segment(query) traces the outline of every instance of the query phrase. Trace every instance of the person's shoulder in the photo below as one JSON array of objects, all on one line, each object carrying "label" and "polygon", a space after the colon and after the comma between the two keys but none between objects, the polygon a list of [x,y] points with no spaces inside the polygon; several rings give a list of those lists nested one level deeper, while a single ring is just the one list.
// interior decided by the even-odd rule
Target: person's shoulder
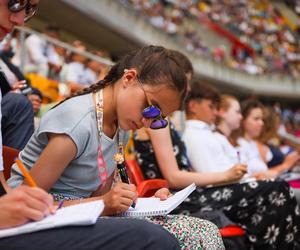
[{"label": "person's shoulder", "polygon": [[82,120],[87,116],[91,114],[94,114],[95,107],[92,99],[92,95],[90,94],[86,94],[79,96],[73,97],[58,105],[58,106],[46,113],[41,122],[47,122],[55,120],[55,121],[65,123],[66,126],[72,126],[76,124]]},{"label": "person's shoulder", "polygon": [[64,102],[56,107],[58,110],[63,111],[66,113],[75,114],[76,116],[83,115],[87,113],[91,112],[91,110],[95,110],[95,107],[92,98],[92,94],[90,93],[88,94],[86,94],[78,96],[73,97]]},{"label": "person's shoulder", "polygon": [[224,135],[217,131],[214,131],[213,134],[215,137],[216,138],[221,141],[226,139],[226,137]]},{"label": "person's shoulder", "polygon": [[68,65],[68,69],[71,70],[69,69],[76,70],[82,70],[84,69],[84,65],[82,63],[76,62],[70,62]]},{"label": "person's shoulder", "polygon": [[39,36],[35,34],[32,34],[28,36],[25,41],[28,42],[39,42],[43,40],[39,37]]}]

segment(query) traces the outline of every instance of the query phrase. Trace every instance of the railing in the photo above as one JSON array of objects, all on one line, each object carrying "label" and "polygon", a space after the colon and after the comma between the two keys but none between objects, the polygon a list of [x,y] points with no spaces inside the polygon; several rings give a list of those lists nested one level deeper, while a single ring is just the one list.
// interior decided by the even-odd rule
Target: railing
[{"label": "railing", "polygon": [[230,68],[225,65],[216,63],[210,59],[200,57],[191,53],[187,53],[176,41],[171,39],[167,34],[151,26],[146,19],[142,18],[140,14],[132,10],[131,11],[124,7],[116,1],[108,0],[91,0],[87,1],[77,0],[61,0],[87,16],[92,17],[95,22],[104,23],[113,30],[141,44],[158,44],[169,48],[178,50],[184,53],[188,54],[194,66],[197,75],[220,83],[224,86],[229,85],[238,87],[253,93],[276,96],[283,96],[293,98],[300,98],[300,82],[289,77],[274,75],[252,75]]}]

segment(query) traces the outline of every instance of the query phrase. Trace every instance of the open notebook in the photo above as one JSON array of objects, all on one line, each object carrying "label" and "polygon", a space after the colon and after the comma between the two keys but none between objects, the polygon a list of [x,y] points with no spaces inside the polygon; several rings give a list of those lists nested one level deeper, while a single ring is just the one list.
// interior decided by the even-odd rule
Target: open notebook
[{"label": "open notebook", "polygon": [[65,226],[69,226],[73,225],[74,226],[95,224],[97,219],[104,209],[104,205],[103,201],[99,200],[100,201],[96,201],[74,205],[59,209],[54,215],[50,215],[40,221],[36,222],[30,222],[24,225],[6,229],[0,229],[0,238],[16,235],[48,229],[53,228]]},{"label": "open notebook", "polygon": [[138,198],[136,204],[135,208],[130,207],[127,211],[119,215],[131,217],[144,216],[165,215],[169,213],[173,210],[180,204],[194,191],[196,187],[194,183],[184,189],[176,193],[164,201],[162,201],[158,198]]}]

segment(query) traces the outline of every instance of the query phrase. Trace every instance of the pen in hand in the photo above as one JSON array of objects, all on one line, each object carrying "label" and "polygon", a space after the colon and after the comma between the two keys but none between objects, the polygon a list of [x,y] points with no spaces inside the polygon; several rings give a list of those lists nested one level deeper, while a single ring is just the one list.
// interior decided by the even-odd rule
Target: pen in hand
[{"label": "pen in hand", "polygon": [[[35,181],[28,172],[27,170],[21,161],[17,158],[15,160],[16,164],[17,162],[18,167],[22,173],[25,179],[30,187],[38,187]],[[49,212],[50,214],[54,214],[56,210],[56,209],[52,208],[54,207],[49,207]]]},{"label": "pen in hand", "polygon": [[17,158],[15,160],[16,164],[17,162],[18,167],[21,171],[25,179],[28,183],[29,186],[32,187],[37,187],[37,185],[33,178],[30,175],[21,161]]},{"label": "pen in hand", "polygon": [[[122,182],[129,184],[130,184],[129,178],[127,174],[126,167],[123,161],[122,164],[120,161],[118,164],[117,162],[117,166],[118,172],[121,178]],[[134,208],[135,208],[135,204],[136,205],[134,201],[131,206]]]}]

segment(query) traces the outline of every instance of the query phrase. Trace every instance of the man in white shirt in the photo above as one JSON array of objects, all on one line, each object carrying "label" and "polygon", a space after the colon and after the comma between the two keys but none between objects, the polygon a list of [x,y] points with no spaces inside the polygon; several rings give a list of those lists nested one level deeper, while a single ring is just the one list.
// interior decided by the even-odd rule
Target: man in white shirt
[{"label": "man in white shirt", "polygon": [[197,82],[192,85],[191,91],[186,103],[186,118],[187,116],[186,126],[183,135],[183,140],[187,148],[187,153],[190,160],[195,171],[200,172],[218,172],[225,171],[232,167],[231,161],[225,156],[221,145],[216,138],[213,132],[213,129],[217,115],[217,110],[220,99],[220,94],[216,89],[200,82]]},{"label": "man in white shirt", "polygon": [[[31,34],[25,41],[26,57],[25,66],[25,72],[34,72],[39,74],[47,78],[49,73],[50,68],[54,68],[55,71],[58,71],[62,65],[57,65],[60,63],[55,59],[59,57],[52,44],[49,43],[40,36],[35,34]],[[57,39],[59,36],[59,29],[55,26],[49,25],[46,29],[45,35]]]}]

